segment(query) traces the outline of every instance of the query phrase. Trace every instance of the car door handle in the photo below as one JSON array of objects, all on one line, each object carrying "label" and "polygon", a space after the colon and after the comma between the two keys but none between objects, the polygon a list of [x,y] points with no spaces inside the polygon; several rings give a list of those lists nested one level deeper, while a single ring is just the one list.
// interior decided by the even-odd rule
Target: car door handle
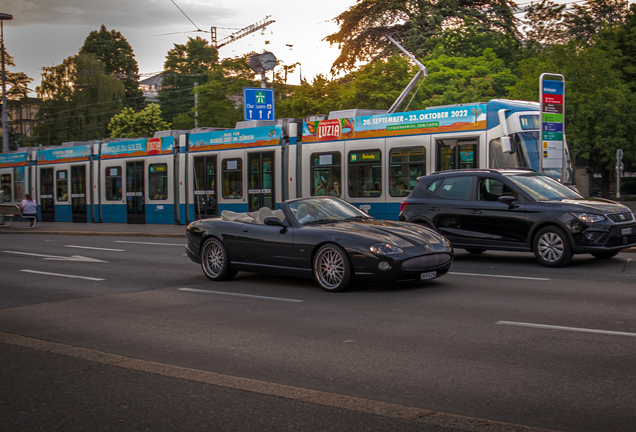
[{"label": "car door handle", "polygon": [[433,211],[438,211],[441,210],[437,207],[431,207],[430,210]]},{"label": "car door handle", "polygon": [[482,212],[478,210],[473,210],[472,209],[471,214],[482,214]]},{"label": "car door handle", "polygon": [[248,229],[243,229],[243,232],[246,233],[248,232]]}]

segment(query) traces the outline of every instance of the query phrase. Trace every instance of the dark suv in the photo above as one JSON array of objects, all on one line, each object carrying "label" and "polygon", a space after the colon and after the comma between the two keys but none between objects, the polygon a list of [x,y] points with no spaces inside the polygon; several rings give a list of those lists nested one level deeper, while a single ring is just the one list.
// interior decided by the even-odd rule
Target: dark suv
[{"label": "dark suv", "polygon": [[446,236],[455,248],[462,248],[475,255],[486,250],[533,251],[538,261],[545,266],[554,267],[564,266],[570,261],[574,253],[589,253],[598,258],[611,258],[625,248],[636,245],[636,222],[632,213],[627,207],[613,201],[596,198],[586,198],[551,178],[530,170],[482,169],[478,170],[455,170],[439,172],[418,178],[418,184],[401,205],[400,220],[425,224]]}]

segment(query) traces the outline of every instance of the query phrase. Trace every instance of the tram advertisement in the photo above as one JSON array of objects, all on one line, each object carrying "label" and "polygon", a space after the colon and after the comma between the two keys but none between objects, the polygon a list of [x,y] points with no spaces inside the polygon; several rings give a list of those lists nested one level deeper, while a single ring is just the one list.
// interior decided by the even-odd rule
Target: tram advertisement
[{"label": "tram advertisement", "polygon": [[86,146],[71,147],[67,148],[53,149],[38,151],[37,156],[37,164],[66,163],[86,161],[89,160],[90,154],[90,146],[86,145]]},{"label": "tram advertisement", "polygon": [[27,152],[11,154],[6,154],[0,155],[0,168],[5,168],[25,166],[27,165]]},{"label": "tram advertisement", "polygon": [[486,128],[487,104],[472,104],[456,107],[434,109],[401,113],[388,114],[307,122],[303,122],[303,142],[312,142],[351,139],[357,139],[450,132],[479,130]]},{"label": "tram advertisement", "polygon": [[166,154],[172,154],[174,147],[174,137],[169,137],[133,140],[120,142],[104,143],[101,146],[101,159],[107,159],[133,157]]},{"label": "tram advertisement", "polygon": [[281,144],[282,130],[282,125],[274,125],[251,128],[207,132],[189,135],[189,151],[203,151],[227,149],[272,146]]}]

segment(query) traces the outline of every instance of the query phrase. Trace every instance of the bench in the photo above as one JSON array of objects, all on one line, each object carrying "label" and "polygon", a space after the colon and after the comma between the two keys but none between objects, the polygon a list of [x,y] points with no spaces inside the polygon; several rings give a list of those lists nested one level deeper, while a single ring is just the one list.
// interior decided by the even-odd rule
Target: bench
[{"label": "bench", "polygon": [[0,204],[0,218],[6,219],[7,217],[9,220],[9,224],[3,223],[0,227],[9,227],[15,218],[33,220],[33,227],[20,227],[23,228],[34,228],[37,218],[34,216],[27,216],[23,215],[21,211],[19,206],[15,204]]}]

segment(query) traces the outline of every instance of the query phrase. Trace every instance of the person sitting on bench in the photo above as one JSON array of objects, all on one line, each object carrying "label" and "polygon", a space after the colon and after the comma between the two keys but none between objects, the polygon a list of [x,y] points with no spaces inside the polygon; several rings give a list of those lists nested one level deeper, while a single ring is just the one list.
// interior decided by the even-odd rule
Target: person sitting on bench
[{"label": "person sitting on bench", "polygon": [[30,219],[30,227],[33,227],[37,218],[37,204],[32,198],[32,194],[26,193],[25,198],[21,202],[20,209],[23,215],[27,217],[32,217],[35,219]]}]

